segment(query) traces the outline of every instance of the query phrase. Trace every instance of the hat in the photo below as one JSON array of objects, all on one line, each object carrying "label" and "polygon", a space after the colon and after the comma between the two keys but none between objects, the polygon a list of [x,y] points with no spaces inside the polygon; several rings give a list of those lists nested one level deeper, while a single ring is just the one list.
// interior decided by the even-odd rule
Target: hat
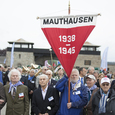
[{"label": "hat", "polygon": [[92,79],[96,81],[96,79],[94,75],[89,75],[86,77]]},{"label": "hat", "polygon": [[101,79],[101,84],[105,82],[109,83],[110,85],[110,79],[106,77],[105,77]]}]

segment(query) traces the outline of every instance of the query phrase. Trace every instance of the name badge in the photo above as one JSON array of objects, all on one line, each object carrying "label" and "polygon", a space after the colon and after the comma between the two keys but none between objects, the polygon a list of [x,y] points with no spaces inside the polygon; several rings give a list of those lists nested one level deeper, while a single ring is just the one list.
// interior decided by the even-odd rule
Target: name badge
[{"label": "name badge", "polygon": [[23,98],[24,97],[24,93],[19,93],[19,98]]},{"label": "name badge", "polygon": [[35,82],[31,80],[31,83],[35,83]]},{"label": "name badge", "polygon": [[52,95],[50,98],[47,99],[50,101],[52,101],[54,99]]},{"label": "name badge", "polygon": [[76,95],[81,94],[81,93],[82,92],[78,91],[77,90]]}]

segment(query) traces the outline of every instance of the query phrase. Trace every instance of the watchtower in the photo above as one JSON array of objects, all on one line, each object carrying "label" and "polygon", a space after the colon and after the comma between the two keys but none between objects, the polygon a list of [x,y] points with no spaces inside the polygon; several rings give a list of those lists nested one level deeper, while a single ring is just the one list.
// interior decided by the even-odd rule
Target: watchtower
[{"label": "watchtower", "polygon": [[11,55],[12,44],[15,43],[14,47],[14,51],[13,55],[14,57],[13,66],[16,67],[22,66],[26,66],[31,63],[35,63],[34,58],[33,47],[34,43],[25,41],[25,40],[21,38],[15,41],[8,41],[8,42],[11,46],[11,47],[7,47],[6,58],[6,64],[9,65],[10,65],[11,57]]}]

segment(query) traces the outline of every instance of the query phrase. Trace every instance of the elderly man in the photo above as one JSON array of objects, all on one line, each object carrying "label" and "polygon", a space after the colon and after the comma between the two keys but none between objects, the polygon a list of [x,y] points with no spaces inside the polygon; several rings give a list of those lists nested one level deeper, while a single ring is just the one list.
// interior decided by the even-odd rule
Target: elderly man
[{"label": "elderly man", "polygon": [[[46,74],[46,72],[48,69],[45,65],[44,67],[43,65],[41,74]],[[40,87],[39,86],[39,74],[36,78],[36,88]]]},{"label": "elderly man", "polygon": [[61,94],[60,107],[57,115],[80,115],[80,112],[81,114],[83,108],[87,103],[88,102],[87,95],[88,94],[87,91],[86,87],[83,85],[81,83],[79,79],[79,73],[77,69],[73,69],[71,74],[70,77],[71,84],[70,85],[70,103],[68,103],[68,78],[69,77],[65,76],[57,82],[56,87],[57,90],[61,92]]},{"label": "elderly man", "polygon": [[10,82],[10,84],[4,86],[6,98],[7,104],[6,111],[6,115],[29,115],[29,105],[28,94],[28,90],[27,86],[23,85],[20,81],[21,76],[20,72],[16,69],[12,69],[9,73],[8,75]]},{"label": "elderly man", "polygon": [[23,75],[22,74],[22,68],[17,68],[17,70],[21,73],[21,77],[20,81],[25,85],[27,86],[27,81],[28,83],[27,78],[27,77]]},{"label": "elderly man", "polygon": [[59,103],[59,95],[58,91],[54,88],[48,86],[48,80],[49,82],[48,77],[48,76],[44,74],[43,74],[39,76],[39,83],[41,87],[40,87],[34,91],[32,104],[32,108],[33,112],[37,115],[55,115],[58,109]]},{"label": "elderly man", "polygon": [[105,77],[101,79],[100,87],[101,87],[94,95],[92,101],[92,109],[93,115],[115,115],[115,93],[113,89],[111,91],[110,86],[111,86],[110,82],[110,79],[106,77]]},{"label": "elderly man", "polygon": [[93,75],[95,70],[93,66],[90,66],[88,69],[88,75]]},{"label": "elderly man", "polygon": [[1,82],[0,83],[0,115],[1,115],[1,110],[5,104],[5,99],[6,101],[5,95],[4,88]]},{"label": "elderly man", "polygon": [[85,87],[87,87],[88,95],[88,103],[84,108],[84,115],[93,115],[92,112],[92,98],[94,94],[99,88],[95,85],[96,79],[94,76],[95,75],[88,75],[86,78],[86,82],[87,86]]},{"label": "elderly man", "polygon": [[54,87],[55,89],[55,86],[57,82],[57,81],[52,79],[52,74],[54,73],[50,70],[47,70],[46,73],[47,77],[48,75],[49,80],[48,84],[50,87]]}]

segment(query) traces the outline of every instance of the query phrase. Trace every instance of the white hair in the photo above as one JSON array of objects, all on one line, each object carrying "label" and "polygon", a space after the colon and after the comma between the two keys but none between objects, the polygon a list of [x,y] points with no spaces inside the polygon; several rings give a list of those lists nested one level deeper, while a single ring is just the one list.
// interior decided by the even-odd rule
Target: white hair
[{"label": "white hair", "polygon": [[42,66],[42,70],[46,67],[47,69],[47,66]]},{"label": "white hair", "polygon": [[95,69],[94,68],[93,66],[89,66],[88,71],[91,70],[93,69],[91,68]]},{"label": "white hair", "polygon": [[17,70],[22,72],[22,68],[18,67]]},{"label": "white hair", "polygon": [[35,70],[33,69],[31,69],[30,72],[33,71],[34,71],[35,74]]},{"label": "white hair", "polygon": [[15,69],[13,69],[9,72],[8,76],[10,81],[11,81],[11,76],[13,72],[17,72],[18,73],[19,81],[21,78],[21,72],[20,74],[19,70]]},{"label": "white hair", "polygon": [[47,70],[46,73],[49,72],[52,74],[54,73],[50,70]]},{"label": "white hair", "polygon": [[74,68],[73,70],[72,68],[72,72],[76,71],[79,75],[79,71],[78,70]]},{"label": "white hair", "polygon": [[43,77],[45,77],[47,80],[48,78],[49,77],[45,74],[41,74],[39,77],[39,79]]}]

